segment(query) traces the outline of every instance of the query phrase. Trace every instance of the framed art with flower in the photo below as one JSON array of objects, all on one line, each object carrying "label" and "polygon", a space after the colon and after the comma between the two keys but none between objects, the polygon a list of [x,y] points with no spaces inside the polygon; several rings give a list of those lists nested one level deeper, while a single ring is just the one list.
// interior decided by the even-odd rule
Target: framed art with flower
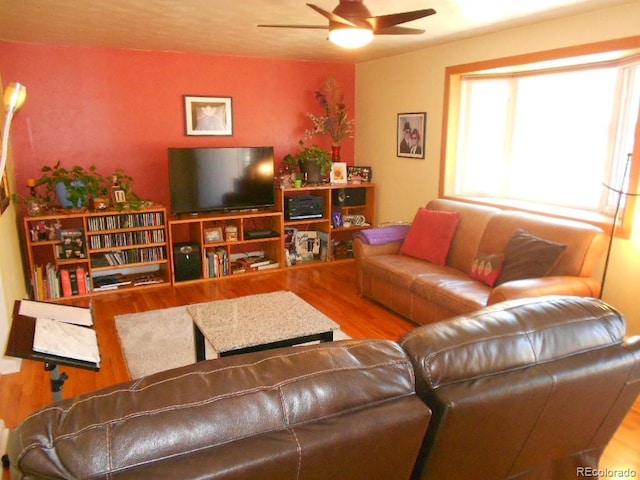
[{"label": "framed art with flower", "polygon": [[232,97],[226,97],[194,96],[184,95],[185,121],[185,131],[187,136],[198,136],[233,135]]},{"label": "framed art with flower", "polygon": [[420,159],[425,159],[426,139],[425,135],[427,118],[425,112],[419,112],[417,113],[399,113],[397,125],[397,156],[402,157]]}]

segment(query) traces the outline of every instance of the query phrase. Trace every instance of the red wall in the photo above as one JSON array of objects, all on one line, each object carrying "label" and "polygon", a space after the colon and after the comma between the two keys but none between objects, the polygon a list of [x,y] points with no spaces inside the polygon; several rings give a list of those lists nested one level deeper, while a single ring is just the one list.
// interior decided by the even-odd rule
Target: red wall
[{"label": "red wall", "polygon": [[[27,86],[27,102],[14,118],[11,135],[17,185],[21,194],[27,194],[26,179],[39,177],[42,166],[59,162],[66,167],[96,165],[98,172],[106,176],[121,167],[134,179],[134,191],[144,198],[169,206],[167,147],[198,146],[275,146],[276,166],[286,154],[297,150],[297,144],[305,129],[312,126],[305,112],[322,113],[313,93],[322,87],[327,76],[334,76],[342,87],[351,117],[355,109],[355,65],[193,54],[53,46],[0,42],[0,70],[4,84],[17,80]],[[183,95],[231,96],[233,109],[233,136],[189,137],[185,135]],[[352,138],[343,143],[342,160],[353,165],[354,148]],[[314,141],[327,148],[331,145],[326,138],[317,137]]]}]

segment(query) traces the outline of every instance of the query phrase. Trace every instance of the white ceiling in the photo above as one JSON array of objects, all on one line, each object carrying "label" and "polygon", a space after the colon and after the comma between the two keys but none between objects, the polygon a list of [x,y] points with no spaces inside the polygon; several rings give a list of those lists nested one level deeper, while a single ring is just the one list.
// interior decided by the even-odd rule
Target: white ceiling
[{"label": "white ceiling", "polygon": [[[520,25],[637,1],[633,0],[394,0],[364,0],[373,16],[433,7],[438,14],[402,25],[426,30],[422,35],[376,36],[371,44],[356,51],[340,49],[329,42],[325,30],[257,28],[257,24],[304,24],[323,25],[328,22],[305,4],[304,0],[0,0],[0,39],[21,42],[110,47],[146,50],[193,52],[334,62],[360,62],[418,49],[431,45]],[[307,0],[330,12],[337,4],[338,0]]]}]

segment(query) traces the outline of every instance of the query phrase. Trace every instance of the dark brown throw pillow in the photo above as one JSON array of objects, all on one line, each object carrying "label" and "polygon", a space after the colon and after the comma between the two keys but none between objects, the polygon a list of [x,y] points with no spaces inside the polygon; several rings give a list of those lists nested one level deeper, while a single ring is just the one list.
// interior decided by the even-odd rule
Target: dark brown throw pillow
[{"label": "dark brown throw pillow", "polygon": [[520,228],[514,232],[505,249],[505,254],[504,265],[502,272],[496,282],[496,286],[512,280],[543,277],[551,271],[566,248],[568,246],[537,237]]}]

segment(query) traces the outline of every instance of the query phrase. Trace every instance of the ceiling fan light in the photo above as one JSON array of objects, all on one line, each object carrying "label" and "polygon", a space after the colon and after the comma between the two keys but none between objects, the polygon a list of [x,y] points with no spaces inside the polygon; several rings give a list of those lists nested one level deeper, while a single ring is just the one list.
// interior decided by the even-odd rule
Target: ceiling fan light
[{"label": "ceiling fan light", "polygon": [[329,33],[329,40],[333,43],[343,48],[359,48],[366,45],[372,41],[374,35],[372,30],[363,28],[334,28]]}]

